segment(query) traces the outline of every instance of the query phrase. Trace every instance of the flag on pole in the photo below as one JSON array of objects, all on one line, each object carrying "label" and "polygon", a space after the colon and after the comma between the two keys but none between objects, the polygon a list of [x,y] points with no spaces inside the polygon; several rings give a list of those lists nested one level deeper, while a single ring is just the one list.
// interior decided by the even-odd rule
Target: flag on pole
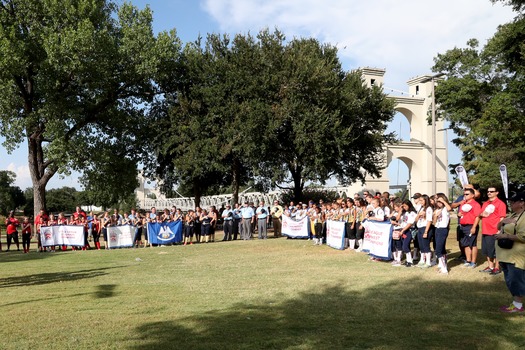
[{"label": "flag on pole", "polygon": [[500,168],[500,173],[502,181],[503,186],[505,193],[506,198],[508,198],[508,180],[507,169],[505,164],[501,164],[499,170]]}]

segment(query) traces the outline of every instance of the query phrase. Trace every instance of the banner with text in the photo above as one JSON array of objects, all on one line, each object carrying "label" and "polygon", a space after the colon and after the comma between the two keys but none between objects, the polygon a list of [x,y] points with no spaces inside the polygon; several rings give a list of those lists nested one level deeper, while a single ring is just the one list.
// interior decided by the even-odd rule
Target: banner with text
[{"label": "banner with text", "polygon": [[179,221],[164,223],[148,223],[147,228],[148,237],[149,243],[154,244],[162,245],[172,243],[178,243],[182,241],[182,221],[178,220]]},{"label": "banner with text", "polygon": [[331,247],[336,249],[343,250],[344,248],[345,226],[345,222],[336,221],[328,220],[326,223],[327,235],[326,240],[326,244]]},{"label": "banner with text", "polygon": [[309,238],[309,218],[305,217],[297,221],[283,214],[282,219],[282,231],[281,229],[282,234],[291,238]]},{"label": "banner with text", "polygon": [[363,250],[368,252],[374,257],[391,260],[392,258],[391,246],[392,228],[391,222],[384,222],[365,220],[362,224],[365,229],[363,245]]},{"label": "banner with text", "polygon": [[47,247],[60,245],[73,246],[84,246],[84,226],[66,225],[61,225],[59,226],[42,226],[40,229],[40,234],[41,238],[42,246]]},{"label": "banner with text", "polygon": [[108,227],[107,231],[108,239],[108,247],[111,248],[132,247],[136,229],[134,226],[128,225],[122,226],[112,226]]}]

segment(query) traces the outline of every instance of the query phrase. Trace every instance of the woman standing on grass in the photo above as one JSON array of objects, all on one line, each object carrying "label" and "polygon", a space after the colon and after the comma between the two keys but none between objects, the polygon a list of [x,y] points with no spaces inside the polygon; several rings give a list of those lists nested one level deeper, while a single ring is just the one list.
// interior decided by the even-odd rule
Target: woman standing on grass
[{"label": "woman standing on grass", "polygon": [[355,225],[356,221],[356,212],[355,203],[352,198],[346,198],[347,214],[347,218],[345,226],[346,236],[349,241],[349,247],[350,251],[355,249],[356,234],[356,229]]},{"label": "woman standing on grass", "polygon": [[311,212],[310,217],[311,227],[311,231],[314,235],[314,245],[322,245],[323,243],[322,230],[323,232],[323,213],[319,207],[315,206],[313,211]]},{"label": "woman standing on grass", "polygon": [[355,223],[356,231],[356,239],[358,243],[358,246],[357,251],[361,252],[363,247],[364,231],[365,231],[363,226],[362,223],[364,221],[366,214],[366,205],[365,201],[361,198],[358,198],[355,203],[356,205],[356,225]]},{"label": "woman standing on grass", "polygon": [[[514,301],[508,306],[501,306],[500,311],[507,313],[520,313],[524,312],[523,301],[525,294],[525,215],[523,215],[525,210],[525,193],[521,192],[516,194],[509,199],[512,212],[509,216],[498,223],[498,229],[502,229],[502,233],[495,235],[496,240],[498,240],[496,247],[496,255],[500,263],[500,266],[504,274],[505,281],[508,289],[512,295]],[[505,245],[502,239],[510,240],[511,245]]]},{"label": "woman standing on grass", "polygon": [[418,267],[427,268],[431,266],[431,253],[430,244],[432,232],[433,210],[432,206],[430,204],[430,200],[428,195],[424,194],[418,199],[421,208],[417,216],[417,220],[418,238],[419,246],[421,253],[421,258]]},{"label": "woman standing on grass", "polygon": [[187,214],[185,215],[184,220],[184,245],[188,244],[193,245],[192,239],[194,230],[195,214],[193,210],[189,210]]},{"label": "woman standing on grass", "polygon": [[207,243],[209,242],[210,228],[210,224],[212,219],[208,214],[207,210],[203,209],[200,215],[199,220],[201,224],[201,236],[200,241],[201,243],[205,242]]},{"label": "woman standing on grass", "polygon": [[102,230],[102,234],[104,239],[105,247],[105,249],[109,249],[108,246],[108,237],[107,233],[108,228],[110,225],[111,221],[111,217],[109,216],[109,212],[106,211],[101,221]]},{"label": "woman standing on grass", "polygon": [[210,241],[213,242],[215,241],[215,233],[218,217],[218,212],[215,206],[211,206],[209,209],[209,215],[211,219],[210,224],[210,234],[209,232],[210,237]]},{"label": "woman standing on grass", "polygon": [[433,214],[433,222],[435,229],[435,233],[434,237],[436,245],[435,250],[436,255],[438,262],[439,272],[443,274],[448,274],[447,262],[446,255],[446,242],[449,232],[450,215],[447,209],[450,205],[447,197],[441,193],[436,195],[436,208]]},{"label": "woman standing on grass", "polygon": [[100,250],[100,241],[101,227],[101,223],[97,215],[92,215],[92,236],[95,247],[98,250]]},{"label": "woman standing on grass", "polygon": [[28,217],[24,217],[24,219],[22,225],[22,244],[24,252],[24,253],[28,253],[29,252],[31,236],[32,232],[31,227],[32,226],[30,222]]},{"label": "woman standing on grass", "polygon": [[194,231],[196,239],[196,242],[199,243],[201,242],[201,232],[202,230],[201,225],[202,227],[200,218],[201,218],[202,213],[202,209],[200,207],[196,207],[193,215],[194,217]]},{"label": "woman standing on grass", "polygon": [[[410,248],[410,244],[412,240],[412,234],[411,229],[416,220],[417,214],[415,209],[412,204],[410,200],[406,200],[402,202],[400,209],[401,209],[401,214],[398,221],[391,222],[398,227],[397,228],[401,242],[402,251],[396,250],[394,255],[394,259],[393,266],[401,266],[402,253],[405,253],[406,257],[405,267],[413,267],[413,260]],[[398,245],[399,248],[399,242]]]},{"label": "woman standing on grass", "polygon": [[20,226],[20,223],[18,219],[16,219],[14,215],[14,211],[12,210],[9,214],[5,221],[7,238],[7,251],[10,251],[10,247],[13,240],[15,243],[19,252],[19,247],[18,226]]}]

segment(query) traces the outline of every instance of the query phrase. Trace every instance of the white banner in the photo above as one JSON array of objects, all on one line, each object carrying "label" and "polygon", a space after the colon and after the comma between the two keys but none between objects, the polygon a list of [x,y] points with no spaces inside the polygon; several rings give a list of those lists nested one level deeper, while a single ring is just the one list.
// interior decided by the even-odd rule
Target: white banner
[{"label": "white banner", "polygon": [[363,250],[368,252],[375,257],[389,260],[392,259],[391,245],[392,229],[392,225],[388,222],[384,222],[365,220],[362,224],[365,229],[363,246]]},{"label": "white banner", "polygon": [[112,226],[108,227],[107,231],[108,239],[108,247],[111,248],[129,247],[133,246],[133,241],[135,236],[135,232],[136,228],[130,225],[126,225],[122,226]]},{"label": "white banner", "polygon": [[333,248],[343,250],[344,248],[345,222],[336,221],[328,220],[326,223],[327,232],[326,243],[329,246]]},{"label": "white banner", "polygon": [[503,186],[505,193],[506,198],[508,199],[508,180],[507,169],[505,164],[501,164],[500,167],[500,174],[502,181]]},{"label": "white banner", "polygon": [[41,226],[40,231],[42,246],[48,247],[51,246],[63,245],[68,246],[84,246],[84,226],[66,225],[62,225],[58,226]]},{"label": "white banner", "polygon": [[294,238],[308,238],[308,230],[309,218],[305,217],[298,221],[295,220],[283,214],[282,219],[282,234],[289,237]]},{"label": "white banner", "polygon": [[459,179],[462,186],[463,187],[468,184],[468,179],[466,171],[463,166],[460,165],[455,168],[455,171]]}]

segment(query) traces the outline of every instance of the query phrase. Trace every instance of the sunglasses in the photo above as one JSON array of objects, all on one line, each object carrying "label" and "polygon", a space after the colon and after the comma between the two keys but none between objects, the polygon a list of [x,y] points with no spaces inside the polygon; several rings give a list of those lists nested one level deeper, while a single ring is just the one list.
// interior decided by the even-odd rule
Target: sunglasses
[{"label": "sunglasses", "polygon": [[489,190],[486,192],[490,193],[494,193],[498,191],[493,190]]}]

